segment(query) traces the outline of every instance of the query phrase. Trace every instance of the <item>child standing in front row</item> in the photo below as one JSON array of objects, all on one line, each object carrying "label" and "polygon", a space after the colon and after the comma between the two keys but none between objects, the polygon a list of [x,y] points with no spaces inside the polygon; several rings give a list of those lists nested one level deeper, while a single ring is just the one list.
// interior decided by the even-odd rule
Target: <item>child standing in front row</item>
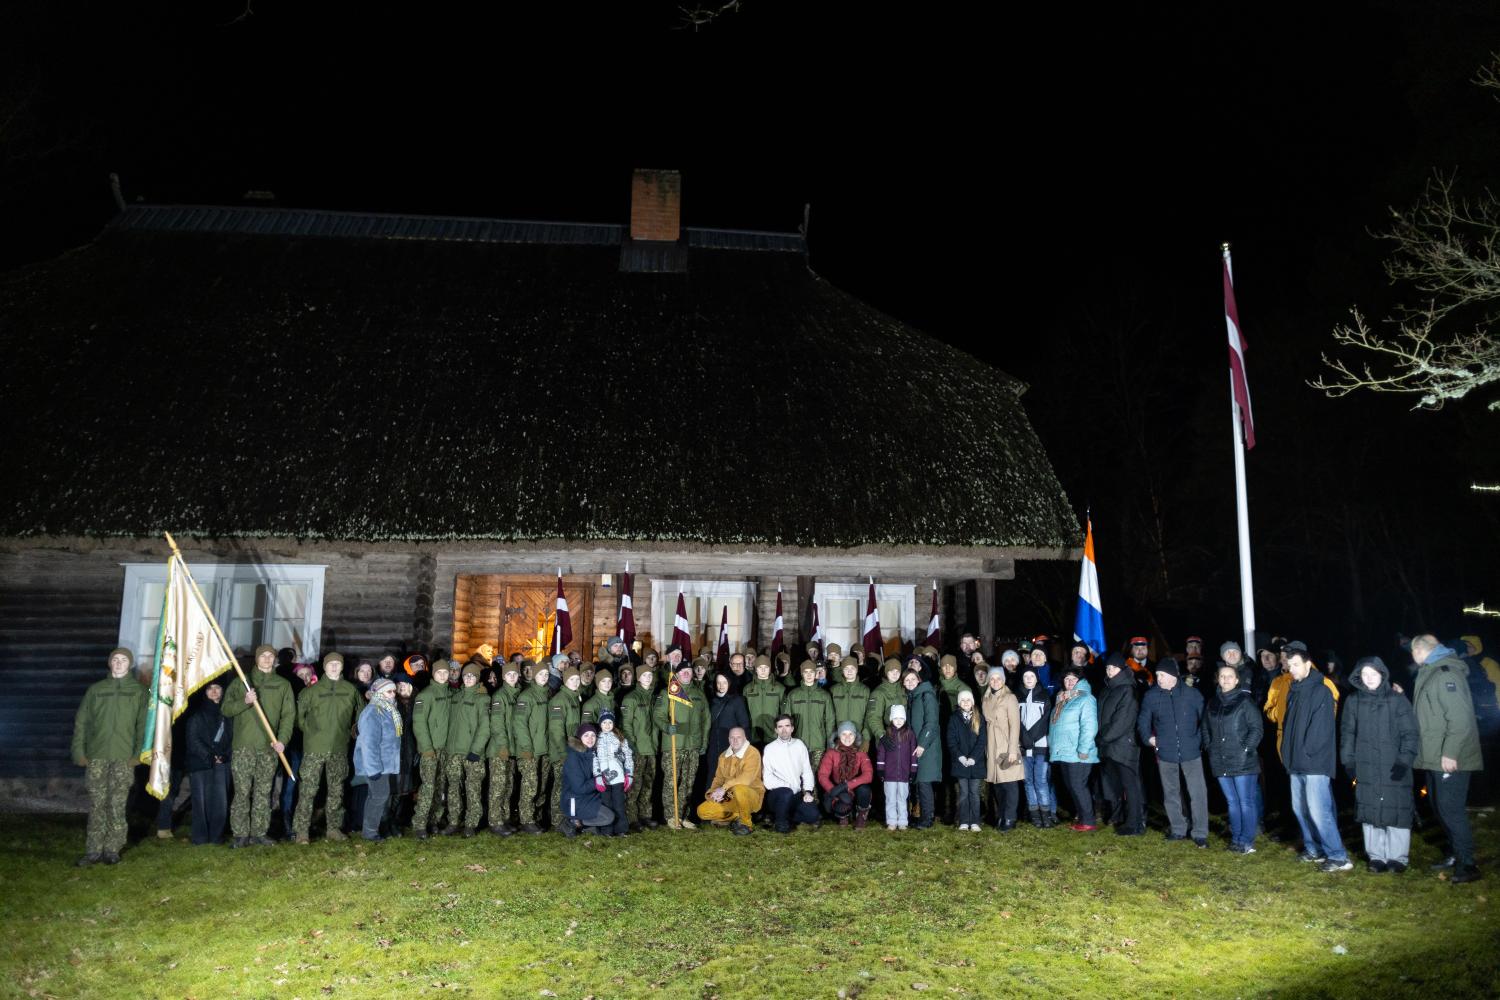
[{"label": "child standing in front row", "polygon": [[886,823],[888,830],[906,829],[908,825],[908,804],[909,784],[918,767],[915,736],[906,725],[906,709],[901,703],[890,706],[888,729],[879,742],[877,753],[877,772],[882,779],[885,799]]},{"label": "child standing in front row", "polygon": [[608,836],[623,836],[628,832],[629,826],[626,816],[625,796],[633,781],[634,763],[630,745],[616,728],[614,713],[605,708],[598,715],[599,734],[595,749],[595,784],[602,794],[605,805],[614,812],[615,820],[610,828],[601,832]]}]

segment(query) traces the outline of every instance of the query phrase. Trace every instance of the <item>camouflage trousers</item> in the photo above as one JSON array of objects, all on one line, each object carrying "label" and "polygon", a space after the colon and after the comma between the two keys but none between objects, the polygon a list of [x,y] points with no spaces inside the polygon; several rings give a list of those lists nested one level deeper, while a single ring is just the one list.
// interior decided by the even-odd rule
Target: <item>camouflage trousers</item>
[{"label": "camouflage trousers", "polygon": [[488,823],[493,828],[508,823],[510,812],[510,801],[514,786],[514,766],[508,755],[503,758],[497,755],[489,758]]},{"label": "camouflage trousers", "polygon": [[548,784],[552,778],[552,767],[550,759],[546,757],[535,757],[530,760],[519,760],[518,764],[520,791],[518,803],[518,818],[522,826],[535,823],[546,797]]},{"label": "camouflage trousers", "polygon": [[626,794],[626,821],[633,823],[651,819],[652,814],[651,791],[657,768],[655,756],[644,756],[637,754],[634,759],[634,771],[631,787]]},{"label": "camouflage trousers", "polygon": [[292,827],[294,835],[301,837],[309,836],[315,800],[326,775],[327,791],[325,810],[326,830],[341,830],[344,816],[344,789],[350,773],[350,762],[346,751],[304,753],[300,767],[296,809]]},{"label": "camouflage trousers", "polygon": [[477,827],[481,819],[483,807],[483,788],[485,765],[483,760],[471,762],[466,759],[466,754],[450,753],[444,757],[445,780],[448,793],[448,819],[451,826]]},{"label": "camouflage trousers", "polygon": [[411,829],[419,831],[425,829],[430,822],[435,826],[444,817],[445,755],[439,751],[430,756],[424,753],[420,756],[418,769],[420,782]]},{"label": "camouflage trousers", "polygon": [[560,829],[559,823],[563,814],[562,800],[563,796],[562,772],[565,759],[550,761],[553,780],[553,786],[551,798],[551,820],[554,830]]},{"label": "camouflage trousers", "polygon": [[693,812],[689,805],[701,753],[680,748],[675,753],[676,769],[676,808],[674,813],[673,776],[673,754],[663,754],[660,763],[663,770],[661,799],[663,816],[669,820],[675,817],[691,819]]},{"label": "camouflage trousers", "polygon": [[815,749],[810,748],[809,753],[810,765],[815,775],[825,752],[824,748]]},{"label": "camouflage trousers", "polygon": [[236,838],[265,836],[269,827],[273,788],[278,759],[274,751],[268,748],[257,750],[234,750],[231,755],[231,770],[234,786],[234,795],[230,810],[231,831]]},{"label": "camouflage trousers", "polygon": [[118,853],[126,844],[128,830],[126,812],[128,797],[133,782],[135,762],[130,760],[90,760],[86,770],[86,785],[91,805],[87,823],[86,852],[92,854],[109,852]]}]

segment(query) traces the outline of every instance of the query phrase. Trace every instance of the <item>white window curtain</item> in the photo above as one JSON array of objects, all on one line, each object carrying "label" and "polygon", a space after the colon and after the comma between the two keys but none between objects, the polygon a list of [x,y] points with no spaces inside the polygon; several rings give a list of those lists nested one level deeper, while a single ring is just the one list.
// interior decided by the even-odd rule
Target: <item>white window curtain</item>
[{"label": "white window curtain", "polygon": [[682,592],[695,655],[705,651],[713,655],[724,609],[728,608],[728,635],[731,652],[739,652],[749,640],[756,598],[756,584],[748,581],[680,580],[652,579],[652,635],[656,649],[663,651],[672,639],[678,591]]},{"label": "white window curtain", "polygon": [[[825,645],[836,642],[846,653],[853,645],[863,643],[865,611],[868,599],[868,583],[827,583],[820,581],[815,584],[814,597],[819,609],[819,620],[825,635]],[[882,638],[888,643],[897,637],[906,642],[914,642],[915,586],[876,583],[876,595]]]}]

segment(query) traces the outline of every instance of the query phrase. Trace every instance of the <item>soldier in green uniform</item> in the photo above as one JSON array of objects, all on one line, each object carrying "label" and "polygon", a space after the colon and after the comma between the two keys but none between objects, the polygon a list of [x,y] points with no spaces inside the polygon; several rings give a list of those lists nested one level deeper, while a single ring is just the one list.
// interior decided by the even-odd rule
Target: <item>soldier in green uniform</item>
[{"label": "soldier in green uniform", "polygon": [[614,676],[610,669],[600,668],[594,673],[594,694],[582,703],[582,721],[598,726],[599,713],[606,710],[614,712]]},{"label": "soldier in green uniform", "polygon": [[483,806],[484,750],[489,738],[487,714],[489,707],[488,691],[479,682],[483,667],[472,661],[462,669],[462,687],[452,700],[445,754],[445,779],[448,792],[448,825],[444,834],[452,835],[462,832],[465,837],[473,837],[480,821]]},{"label": "soldier in green uniform", "polygon": [[416,694],[413,703],[413,728],[418,750],[420,783],[412,824],[417,840],[429,837],[429,824],[437,825],[444,815],[445,779],[444,757],[454,692],[448,686],[451,669],[450,661],[441,658],[432,666],[432,682]]},{"label": "soldier in green uniform", "polygon": [[514,709],[512,735],[517,754],[520,789],[518,804],[518,816],[523,833],[538,834],[543,831],[536,821],[538,812],[545,801],[549,782],[553,778],[547,743],[548,707],[550,697],[549,670],[537,664],[530,684],[518,694]]},{"label": "soldier in green uniform", "polygon": [[76,713],[71,748],[74,763],[87,769],[85,779],[91,806],[87,825],[86,852],[77,863],[80,868],[98,863],[117,864],[127,839],[126,804],[147,729],[148,692],[131,673],[135,660],[133,652],[122,647],[112,650],[107,660],[109,676],[89,686]]},{"label": "soldier in green uniform", "polygon": [[348,839],[342,830],[344,811],[344,786],[350,771],[350,745],[355,721],[363,706],[363,701],[353,684],[342,679],[344,656],[332,650],[323,657],[323,678],[304,688],[297,698],[297,724],[303,735],[303,753],[293,831],[296,844],[308,844],[315,798],[326,773],[327,789],[325,813],[327,839],[339,841]]},{"label": "soldier in green uniform", "polygon": [[[756,657],[754,663],[754,679],[744,688],[743,695],[746,701],[751,724],[748,738],[758,751],[775,736],[774,719],[780,712],[781,701],[787,689],[777,680],[772,677],[772,664],[769,657],[763,654]],[[863,718],[863,706],[861,712],[861,722]]]},{"label": "soldier in green uniform", "polygon": [[[255,665],[249,676],[249,687],[237,677],[224,696],[222,715],[236,720],[231,748],[231,769],[235,794],[229,810],[235,848],[275,843],[266,835],[270,820],[272,787],[280,754],[294,731],[296,706],[290,683],[275,673],[276,653],[273,647],[263,644],[255,649]],[[275,735],[274,741],[269,737],[251,707],[258,703]]]},{"label": "soldier in green uniform", "polygon": [[656,731],[653,715],[656,693],[654,689],[654,653],[640,668],[636,676],[636,684],[620,703],[620,730],[633,751],[635,770],[630,789],[626,792],[626,816],[632,830],[658,826],[652,815],[651,788],[656,772],[657,756]]},{"label": "soldier in green uniform", "polygon": [[794,721],[795,731],[807,747],[811,764],[815,772],[840,720],[835,718],[833,701],[828,691],[816,685],[817,664],[810,660],[801,665],[802,684],[787,692],[782,701],[781,713],[791,715]]},{"label": "soldier in green uniform", "polygon": [[706,750],[709,725],[709,707],[703,690],[692,682],[693,668],[682,662],[681,652],[674,646],[668,650],[668,665],[677,667],[678,697],[688,704],[671,700],[670,686],[656,701],[653,713],[662,757],[662,812],[670,829],[696,829],[689,817],[693,814],[690,799],[699,759]]},{"label": "soldier in green uniform", "polygon": [[853,722],[861,737],[860,752],[868,752],[870,743],[864,739],[864,728],[865,716],[869,706],[870,690],[858,678],[861,663],[857,658],[850,656],[844,658],[840,665],[842,679],[828,690],[834,706],[835,728],[844,722]]},{"label": "soldier in green uniform", "polygon": [[502,684],[491,697],[488,717],[489,737],[487,748],[489,767],[488,819],[490,831],[499,836],[509,836],[514,832],[509,824],[510,802],[514,788],[512,756],[515,748],[513,733],[515,704],[521,691],[519,685],[521,666],[513,659],[502,666]]},{"label": "soldier in green uniform", "polygon": [[[563,832],[557,821],[562,814],[562,769],[567,757],[568,741],[582,721],[583,698],[580,692],[582,678],[580,670],[561,654],[554,658],[555,665],[561,670],[562,685],[553,696],[548,707],[548,753],[555,778],[552,800],[553,825]],[[558,657],[563,657],[563,661],[558,663]]]}]

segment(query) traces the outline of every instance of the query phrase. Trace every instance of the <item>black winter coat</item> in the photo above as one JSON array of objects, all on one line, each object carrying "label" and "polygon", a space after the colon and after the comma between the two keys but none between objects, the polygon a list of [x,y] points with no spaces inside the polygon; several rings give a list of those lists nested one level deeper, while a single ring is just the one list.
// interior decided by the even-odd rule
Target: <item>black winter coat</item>
[{"label": "black winter coat", "polygon": [[1213,777],[1224,777],[1258,774],[1260,770],[1259,747],[1264,731],[1263,715],[1251,691],[1241,687],[1226,695],[1218,690],[1209,702],[1205,718],[1208,740],[1208,764]]},{"label": "black winter coat", "polygon": [[[1388,671],[1377,665],[1384,678],[1380,687],[1373,693],[1360,684],[1347,699],[1342,714],[1340,758],[1349,776],[1355,780],[1356,820],[1376,826],[1410,829],[1413,821],[1412,765],[1419,749],[1418,727],[1412,705],[1390,687]],[[1394,765],[1401,765],[1404,773],[1398,780],[1391,777]]]},{"label": "black winter coat", "polygon": [[1294,774],[1334,776],[1336,765],[1336,706],[1332,693],[1325,684],[1323,674],[1314,669],[1301,681],[1294,681],[1289,687],[1280,755],[1288,772]]},{"label": "black winter coat", "polygon": [[[1037,742],[1046,740],[1048,735],[1052,710],[1052,697],[1039,682],[1036,687],[1028,691],[1023,687],[1016,692],[1018,701],[1021,705],[1022,727],[1020,737],[1020,745],[1023,751],[1037,748]],[[1041,704],[1043,709],[1038,719],[1029,727],[1025,723],[1026,714],[1025,705],[1029,698]],[[1047,756],[1044,745],[1039,751],[1043,757]]]},{"label": "black winter coat", "polygon": [[746,731],[747,739],[750,732],[750,722],[747,704],[743,696],[737,693],[731,693],[724,696],[712,695],[709,700],[710,716],[706,761],[715,766],[718,758],[729,746],[729,731],[738,726]]},{"label": "black winter coat", "polygon": [[1128,668],[1117,672],[1112,679],[1106,679],[1103,695],[1098,699],[1098,732],[1095,740],[1101,758],[1134,766],[1138,764],[1140,751],[1137,739],[1137,722],[1139,711],[1132,672]]},{"label": "black winter coat", "polygon": [[186,754],[186,769],[190,773],[213,769],[215,756],[221,757],[228,763],[233,730],[233,720],[223,716],[219,705],[204,697],[188,716],[185,734]]},{"label": "black winter coat", "polygon": [[1200,758],[1206,743],[1206,735],[1203,729],[1204,699],[1196,689],[1179,681],[1170,692],[1154,684],[1143,697],[1137,723],[1137,733],[1142,744],[1149,744],[1149,737],[1156,736],[1156,754],[1161,761],[1180,763]]},{"label": "black winter coat", "polygon": [[[948,750],[950,775],[956,779],[983,779],[986,774],[987,723],[977,707],[973,713],[979,720],[979,730],[976,734],[964,719],[961,711],[954,711],[949,719],[946,734],[946,745]],[[959,757],[969,758],[975,761],[972,766],[959,763]]]}]

